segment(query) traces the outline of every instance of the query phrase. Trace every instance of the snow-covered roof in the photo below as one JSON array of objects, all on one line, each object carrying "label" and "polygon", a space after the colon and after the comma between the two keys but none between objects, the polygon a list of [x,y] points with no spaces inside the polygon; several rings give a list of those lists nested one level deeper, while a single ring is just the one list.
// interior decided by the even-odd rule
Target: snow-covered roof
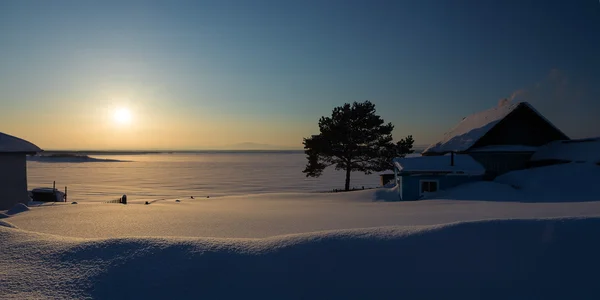
[{"label": "snow-covered roof", "polygon": [[454,166],[451,165],[451,154],[440,156],[423,156],[415,157],[397,158],[393,161],[395,166],[402,172],[448,172],[457,174],[474,175],[483,175],[485,172],[485,168],[470,156],[459,154],[454,155]]},{"label": "snow-covered roof", "polygon": [[531,159],[533,161],[548,160],[562,160],[574,162],[585,162],[596,163],[600,161],[600,137],[592,138],[574,140],[560,141],[555,141],[540,147],[538,151],[534,153]]},{"label": "snow-covered roof", "polygon": [[32,143],[22,139],[6,134],[0,132],[0,153],[34,153],[42,151],[41,149]]},{"label": "snow-covered roof", "polygon": [[423,153],[441,153],[453,151],[458,152],[465,151],[470,148],[496,125],[507,116],[521,106],[526,106],[537,114],[557,130],[562,132],[553,125],[549,121],[527,102],[518,102],[512,103],[504,103],[498,106],[466,117],[456,126],[451,130],[445,133],[442,139],[426,148]]},{"label": "snow-covered roof", "polygon": [[479,147],[471,149],[470,151],[473,152],[534,152],[538,150],[538,147],[522,145],[491,145],[489,146]]}]

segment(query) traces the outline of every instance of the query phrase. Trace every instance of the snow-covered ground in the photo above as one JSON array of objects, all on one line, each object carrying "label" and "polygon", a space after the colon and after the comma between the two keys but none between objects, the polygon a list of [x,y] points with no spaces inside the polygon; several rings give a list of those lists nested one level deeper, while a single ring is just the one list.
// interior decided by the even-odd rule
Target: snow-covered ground
[{"label": "snow-covered ground", "polygon": [[453,222],[489,219],[562,217],[569,216],[600,216],[600,202],[528,203],[487,201],[433,200],[410,202],[373,202],[385,190],[367,190],[347,193],[322,193],[274,194],[187,199],[157,201],[147,205],[138,201],[126,205],[97,203],[59,203],[38,207],[32,206],[29,211],[14,215],[6,220],[21,229],[73,237],[94,238],[144,236],[177,236],[200,237],[253,238],[318,231],[387,226],[435,225]]},{"label": "snow-covered ground", "polygon": [[480,299],[597,299],[599,294],[600,244],[600,218],[569,218],[548,220],[508,220],[469,222],[423,227],[395,227],[324,232],[256,239],[166,238],[76,239],[38,233],[0,226],[0,293],[3,299],[71,299],[82,298],[105,299],[238,299]]},{"label": "snow-covered ground", "polygon": [[333,299],[595,299],[600,296],[597,271],[600,267],[600,195],[592,189],[581,189],[598,180],[600,167],[593,164],[567,164],[509,173],[492,182],[473,183],[440,193],[433,199],[410,202],[388,202],[396,196],[394,189],[379,189],[342,193],[275,193],[161,200],[145,205],[143,200],[135,199],[126,205],[88,202],[19,206],[0,214],[0,293],[3,299],[48,298],[87,298],[104,299],[157,298],[186,299],[190,298]]}]

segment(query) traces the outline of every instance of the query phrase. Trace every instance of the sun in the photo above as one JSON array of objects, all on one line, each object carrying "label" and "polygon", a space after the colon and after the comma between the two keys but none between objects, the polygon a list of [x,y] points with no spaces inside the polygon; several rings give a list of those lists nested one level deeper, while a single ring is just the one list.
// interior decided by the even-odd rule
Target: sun
[{"label": "sun", "polygon": [[127,124],[131,122],[131,114],[128,108],[120,108],[116,110],[115,111],[113,117],[114,121],[119,124]]}]

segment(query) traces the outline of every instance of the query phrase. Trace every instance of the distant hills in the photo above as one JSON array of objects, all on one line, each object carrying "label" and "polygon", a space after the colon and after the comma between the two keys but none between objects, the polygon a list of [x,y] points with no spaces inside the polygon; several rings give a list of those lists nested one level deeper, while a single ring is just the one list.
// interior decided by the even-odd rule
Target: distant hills
[{"label": "distant hills", "polygon": [[244,143],[239,143],[223,147],[222,151],[223,150],[302,150],[302,147],[290,147],[275,145],[258,143],[250,142],[242,142]]}]

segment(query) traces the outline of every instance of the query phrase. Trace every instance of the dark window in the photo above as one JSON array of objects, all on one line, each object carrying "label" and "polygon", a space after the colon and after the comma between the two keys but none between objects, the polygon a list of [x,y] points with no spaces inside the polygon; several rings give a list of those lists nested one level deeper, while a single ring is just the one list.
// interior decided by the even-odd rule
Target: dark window
[{"label": "dark window", "polygon": [[437,192],[438,188],[438,182],[436,181],[421,181],[421,193],[430,192]]}]

